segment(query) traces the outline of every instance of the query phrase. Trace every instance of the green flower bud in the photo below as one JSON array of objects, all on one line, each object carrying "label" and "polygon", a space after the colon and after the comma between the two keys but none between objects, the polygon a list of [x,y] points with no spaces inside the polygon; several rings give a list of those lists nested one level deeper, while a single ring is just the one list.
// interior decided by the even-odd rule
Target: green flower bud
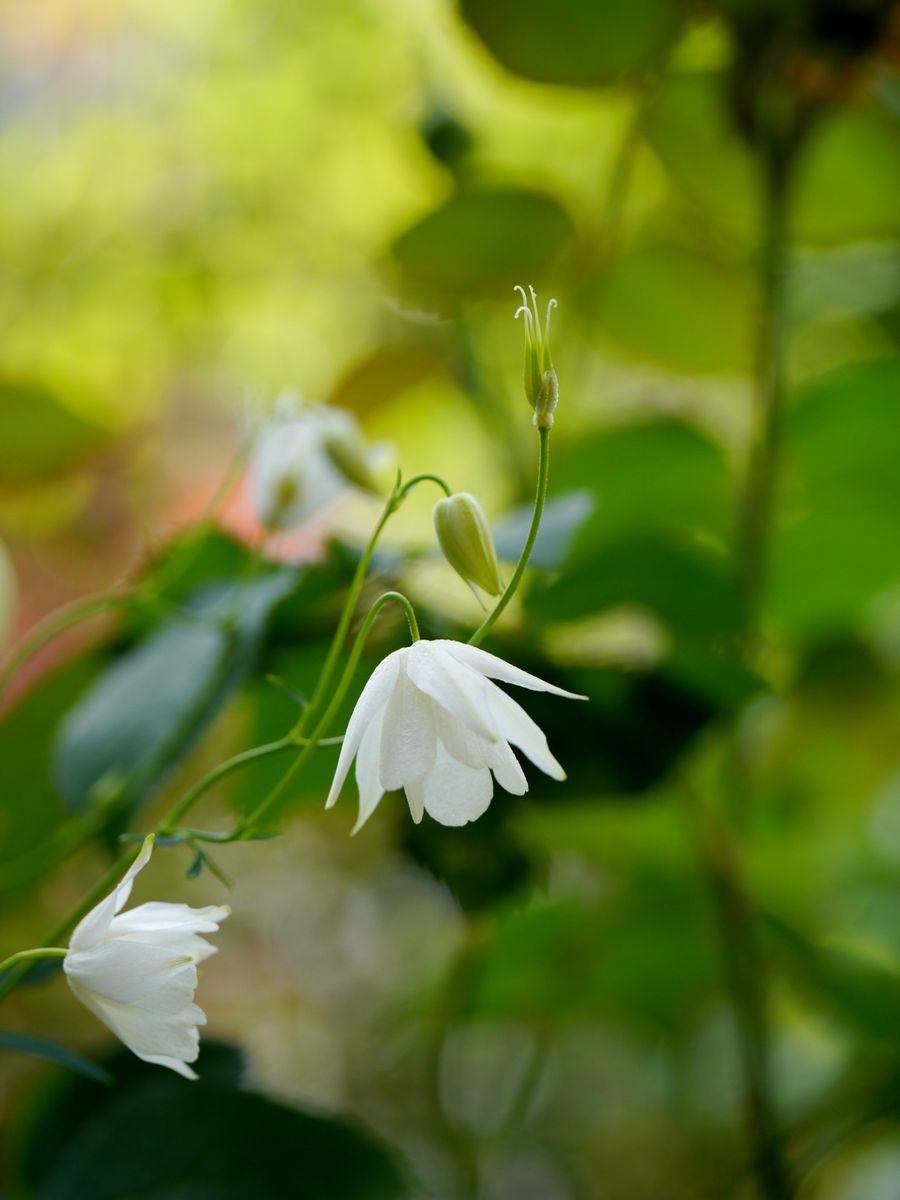
[{"label": "green flower bud", "polygon": [[478,587],[491,596],[499,595],[503,589],[493,538],[484,511],[476,498],[467,493],[457,493],[440,500],[434,506],[433,517],[436,534],[443,553],[448,562],[469,585]]},{"label": "green flower bud", "polygon": [[555,299],[550,299],[547,305],[543,324],[538,310],[536,293],[533,287],[529,287],[530,300],[523,287],[517,286],[514,290],[520,292],[522,303],[515,313],[515,317],[523,316],[525,328],[525,356],[524,383],[526,396],[534,411],[534,425],[539,428],[551,428],[554,421],[554,413],[558,400],[558,380],[552,361],[549,342],[550,316],[557,303]]},{"label": "green flower bud", "polygon": [[342,431],[338,433],[332,433],[326,437],[323,444],[325,451],[333,466],[351,483],[366,491],[379,494],[382,490],[372,470],[366,454],[366,447],[362,439],[349,431]]}]

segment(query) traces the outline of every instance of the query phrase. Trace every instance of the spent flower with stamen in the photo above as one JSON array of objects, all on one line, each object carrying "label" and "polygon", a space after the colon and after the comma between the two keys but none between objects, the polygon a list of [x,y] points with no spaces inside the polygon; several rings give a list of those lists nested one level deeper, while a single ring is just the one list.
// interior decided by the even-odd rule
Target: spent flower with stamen
[{"label": "spent flower with stamen", "polygon": [[552,428],[558,398],[558,380],[551,356],[549,340],[551,314],[558,302],[552,298],[548,301],[543,322],[539,311],[535,289],[529,285],[528,295],[522,286],[518,285],[513,289],[522,297],[522,303],[516,311],[515,318],[523,317],[525,332],[525,356],[524,383],[526,395],[534,411],[534,423],[537,428]]},{"label": "spent flower with stamen", "polygon": [[214,933],[231,912],[225,905],[194,908],[180,903],[149,902],[122,913],[136,876],[150,860],[154,840],[152,834],[145,839],[139,855],[114,890],[82,919],[73,933],[62,966],[73,994],[143,1061],[168,1067],[190,1079],[197,1078],[188,1065],[197,1059],[199,1051],[198,1025],[205,1024],[205,1013],[192,1002],[197,985],[197,965],[217,951],[201,934]]},{"label": "spent flower with stamen", "polygon": [[573,699],[584,699],[542,680],[474,646],[450,640],[420,640],[389,655],[376,668],[362,692],[349,721],[326,807],[334,805],[354,759],[360,809],[354,833],[369,819],[386,790],[404,789],[414,822],[420,822],[425,811],[442,825],[459,826],[475,819],[488,809],[495,779],[509,793],[523,795],[529,786],[512,746],[518,747],[535,766],[554,779],[563,780],[566,774],[549,749],[541,728],[493,680]]}]

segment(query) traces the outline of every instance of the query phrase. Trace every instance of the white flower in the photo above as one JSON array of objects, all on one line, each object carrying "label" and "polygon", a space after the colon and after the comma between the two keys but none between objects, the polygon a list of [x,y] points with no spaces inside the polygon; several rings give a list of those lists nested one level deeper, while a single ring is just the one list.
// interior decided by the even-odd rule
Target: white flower
[{"label": "white flower", "polygon": [[125,913],[119,913],[129,897],[134,878],[150,859],[154,836],[146,837],[139,855],[113,892],[88,913],[73,932],[63,967],[74,995],[104,1023],[137,1056],[147,1062],[166,1066],[191,1079],[197,1077],[187,1064],[196,1060],[199,1050],[198,1025],[205,1024],[205,1013],[192,1002],[197,983],[197,964],[217,951],[199,934],[215,932],[231,910],[219,905],[198,909],[177,903],[148,902]]},{"label": "white flower", "polygon": [[283,393],[277,401],[274,414],[259,430],[252,450],[249,469],[251,501],[259,521],[270,530],[282,531],[294,528],[336,499],[351,483],[377,490],[375,477],[380,467],[381,447],[367,447],[356,419],[349,411],[328,405],[304,403],[291,393]]},{"label": "white flower", "polygon": [[444,825],[460,826],[481,816],[491,801],[494,779],[506,790],[519,796],[527,791],[528,783],[511,746],[515,745],[542,771],[556,780],[565,779],[565,772],[549,750],[545,735],[524,710],[490,680],[497,680],[570,698],[584,699],[545,682],[476,647],[449,640],[420,640],[387,656],[374,671],[359,698],[350,719],[326,807],[334,805],[355,755],[360,810],[354,833],[368,820],[386,790],[404,788],[414,822],[420,822],[424,811]]}]

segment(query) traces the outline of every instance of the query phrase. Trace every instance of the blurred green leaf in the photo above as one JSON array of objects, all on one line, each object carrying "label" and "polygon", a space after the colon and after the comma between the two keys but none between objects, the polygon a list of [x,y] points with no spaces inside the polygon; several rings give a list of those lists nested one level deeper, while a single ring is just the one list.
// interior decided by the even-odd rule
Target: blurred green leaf
[{"label": "blurred green leaf", "polygon": [[144,1064],[121,1077],[114,1058],[110,1065],[119,1079],[115,1090],[80,1084],[44,1093],[17,1149],[19,1167],[38,1200],[126,1200],[136,1195],[185,1200],[285,1200],[400,1200],[413,1194],[408,1174],[397,1158],[370,1135],[344,1122],[287,1108],[254,1093],[236,1090],[227,1073],[206,1072],[204,1047],[198,1083],[189,1084],[173,1073]]},{"label": "blurred green leaf", "polygon": [[189,748],[252,668],[271,609],[298,585],[299,572],[281,568],[254,581],[225,583],[204,589],[183,614],[170,618],[107,668],[63,720],[53,751],[53,773],[62,796],[71,808],[83,808],[99,790],[117,793],[122,809],[127,812],[142,799]]},{"label": "blurred green leaf", "polygon": [[597,300],[595,335],[604,342],[637,358],[692,373],[746,373],[751,366],[753,347],[754,288],[751,275],[678,245],[638,247],[615,261],[604,274]]},{"label": "blurred green leaf", "polygon": [[723,557],[702,546],[645,534],[609,543],[546,586],[533,588],[526,598],[526,610],[533,619],[563,621],[579,619],[613,606],[626,605],[648,609],[676,632],[690,636],[738,634],[744,622],[744,609]]},{"label": "blurred green leaf", "polygon": [[502,914],[486,938],[471,973],[469,1011],[483,1017],[526,1020],[553,1027],[569,1021],[612,1019],[646,1032],[680,1035],[710,1001],[718,982],[718,967],[703,888],[688,877],[674,879],[644,871],[635,881],[618,880],[609,897],[594,907],[570,901],[541,904]]},{"label": "blurred green leaf", "polygon": [[785,476],[782,487],[780,520],[775,531],[769,597],[770,612],[781,625],[804,637],[841,628],[854,620],[865,602],[900,579],[900,538],[897,533],[897,515],[900,510],[900,423],[897,419],[897,396],[900,392],[900,367],[893,359],[844,368],[809,385],[786,421]]},{"label": "blurred green leaf", "polygon": [[765,924],[768,943],[778,962],[801,991],[813,994],[843,1022],[865,1039],[883,1040],[891,1045],[896,1042],[898,1013],[900,1009],[900,974],[880,963],[867,959],[844,948],[815,944],[777,918],[768,917]]},{"label": "blurred green leaf", "polygon": [[462,15],[504,67],[538,82],[585,86],[602,85],[657,66],[676,26],[677,6],[674,0],[560,0],[552,6],[537,0],[461,0]]},{"label": "blurred green leaf", "polygon": [[94,1063],[64,1046],[43,1038],[11,1031],[0,1031],[0,1049],[11,1050],[47,1060],[95,1082],[107,1084],[112,1081],[109,1074]]},{"label": "blurred green leaf", "polygon": [[11,485],[46,479],[70,470],[105,444],[108,435],[59,403],[51,396],[32,385],[3,380],[0,384],[0,485]]},{"label": "blurred green leaf", "polygon": [[[822,118],[799,162],[792,203],[791,228],[793,238],[801,242],[830,243],[896,235],[900,232],[900,134],[896,120],[875,108],[835,109]],[[660,89],[646,125],[648,138],[674,183],[705,215],[713,217],[720,227],[754,244],[758,241],[761,218],[761,180],[758,166],[728,114],[726,75],[716,71],[671,76]]]},{"label": "blurred green leaf", "polygon": [[[595,508],[595,497],[591,492],[583,490],[555,496],[547,500],[530,560],[530,566],[551,570],[559,567],[565,560],[578,531]],[[518,559],[525,542],[533,514],[533,503],[528,503],[509,513],[493,527],[494,541],[499,558],[514,562]]]},{"label": "blurred green leaf", "polygon": [[559,452],[553,470],[553,489],[560,491],[586,489],[598,497],[595,509],[578,532],[570,556],[572,563],[591,556],[598,546],[627,534],[663,531],[700,534],[725,543],[732,523],[732,481],[722,450],[708,438],[686,423],[669,419],[637,422],[598,432]]},{"label": "blurred green leaf", "polygon": [[[61,801],[51,777],[52,748],[61,716],[77,698],[97,672],[98,661],[95,655],[86,655],[38,680],[0,723],[0,777],[3,781],[3,802],[0,820],[0,862],[17,859],[40,846],[69,815]],[[17,887],[23,886],[27,879],[17,875]],[[42,869],[46,862],[35,860],[36,869]]]},{"label": "blurred green leaf", "polygon": [[836,108],[825,116],[806,153],[800,160],[796,185],[796,197],[792,227],[795,237],[805,241],[830,243],[900,235],[900,124],[893,116],[874,107]]},{"label": "blurred green leaf", "polygon": [[401,266],[421,284],[460,295],[506,294],[515,284],[540,279],[564,248],[573,234],[570,219],[554,198],[534,191],[501,189],[459,193],[400,236],[393,245],[394,254]]}]

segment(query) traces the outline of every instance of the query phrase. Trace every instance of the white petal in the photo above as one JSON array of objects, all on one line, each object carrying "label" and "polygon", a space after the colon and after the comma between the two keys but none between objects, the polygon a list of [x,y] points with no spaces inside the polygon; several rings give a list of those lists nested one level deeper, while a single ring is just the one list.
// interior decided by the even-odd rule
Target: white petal
[{"label": "white petal", "polygon": [[449,640],[438,640],[431,644],[436,647],[441,647],[443,652],[452,656],[456,661],[488,678],[496,679],[532,690],[548,692],[566,698],[585,700],[586,696],[572,693],[548,683],[535,676],[530,674],[479,648],[460,642]]},{"label": "white petal", "polygon": [[[473,695],[473,682],[470,672],[451,657],[439,650],[440,646],[452,644],[439,641],[418,641],[410,647],[406,665],[409,676],[416,687],[437,702],[439,706],[487,741],[494,740],[495,735],[485,715],[479,708]],[[436,732],[441,733],[440,720]]]},{"label": "white petal", "polygon": [[503,751],[492,764],[493,774],[498,784],[508,792],[514,795],[524,795],[528,790],[528,784],[527,779],[515,755],[506,742],[499,743]]},{"label": "white petal", "polygon": [[417,824],[421,823],[425,808],[425,780],[418,780],[407,784],[404,788],[413,821]]},{"label": "white petal", "polygon": [[394,790],[423,777],[434,764],[436,740],[431,702],[410,682],[405,667],[405,662],[401,662],[392,694],[385,709],[381,739],[379,776],[381,785],[385,790]]},{"label": "white petal", "polygon": [[[463,764],[474,768],[489,767],[497,760],[499,752],[499,733],[495,731],[494,740],[490,741],[480,736],[444,710],[440,709],[434,701],[430,701],[438,711],[439,716],[436,723],[440,731],[439,737],[450,756]],[[484,703],[481,707],[486,716],[489,716],[488,706]],[[483,685],[485,681],[473,679],[473,683],[477,682]]]},{"label": "white petal", "polygon": [[198,1025],[205,1022],[204,1014],[192,1004],[185,1007],[177,1017],[167,1017],[130,1006],[108,1001],[69,979],[73,994],[91,1011],[136,1055],[146,1061],[171,1067],[190,1078],[195,1076],[175,1063],[195,1062],[199,1049]]},{"label": "white petal", "polygon": [[113,891],[88,913],[76,927],[70,939],[70,947],[76,950],[88,947],[102,940],[105,936],[114,917],[129,899],[134,879],[150,859],[153,847],[154,839],[152,834],[145,838],[140,851],[137,857]]},{"label": "white petal", "polygon": [[359,795],[359,811],[357,820],[352,833],[358,832],[373,813],[384,793],[379,777],[382,729],[386,705],[376,715],[366,729],[361,741],[355,764],[355,774]]},{"label": "white petal", "polygon": [[549,750],[546,737],[541,729],[517,702],[489,681],[485,681],[485,698],[502,737],[523,751],[530,761],[547,775],[558,780],[565,780],[565,771]]},{"label": "white petal", "polygon": [[68,978],[107,1000],[119,1004],[139,1006],[170,1015],[191,1001],[197,984],[196,966],[192,957],[175,953],[170,946],[159,946],[148,943],[113,939],[86,950],[71,952],[65,958],[63,968]]},{"label": "white petal", "polygon": [[388,701],[398,673],[402,655],[406,653],[406,647],[390,654],[376,667],[360,695],[347,726],[335,774],[326,803],[326,808],[330,808],[335,803],[366,729],[380,708]]},{"label": "white petal", "polygon": [[447,826],[461,826],[475,819],[484,813],[489,806],[493,791],[493,781],[489,769],[473,769],[451,758],[443,751],[425,781],[424,805],[426,810],[432,818]]}]

